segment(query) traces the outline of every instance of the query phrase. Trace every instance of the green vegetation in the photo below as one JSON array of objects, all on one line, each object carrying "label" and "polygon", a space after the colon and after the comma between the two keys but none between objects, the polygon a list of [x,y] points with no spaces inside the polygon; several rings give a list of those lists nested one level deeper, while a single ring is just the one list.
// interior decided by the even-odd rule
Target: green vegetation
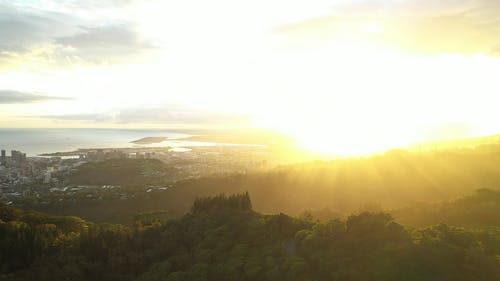
[{"label": "green vegetation", "polygon": [[449,224],[468,227],[500,226],[500,191],[496,191],[487,189],[479,189],[472,195],[463,197],[449,201],[434,203],[420,203],[407,207],[391,211],[391,213],[399,222],[416,226],[423,226],[445,222]]},{"label": "green vegetation", "polygon": [[[265,213],[283,213],[299,216],[306,211],[316,219],[345,218],[350,214],[362,210],[390,212],[404,223],[421,226],[443,222],[457,226],[482,226],[499,225],[500,219],[498,208],[499,200],[497,195],[500,190],[500,145],[493,144],[474,148],[429,152],[392,151],[383,155],[356,159],[341,159],[329,162],[322,161],[283,166],[266,172],[220,177],[201,178],[179,181],[166,191],[146,193],[148,186],[152,182],[166,180],[171,174],[164,164],[154,161],[150,165],[153,169],[144,168],[148,160],[130,160],[131,169],[126,165],[115,166],[112,161],[86,165],[70,179],[76,184],[90,183],[113,184],[118,182],[131,188],[111,191],[103,191],[89,199],[84,198],[74,203],[66,198],[60,204],[56,198],[51,205],[26,204],[27,207],[54,214],[75,215],[96,221],[131,223],[136,213],[164,210],[173,215],[180,215],[189,212],[192,202],[198,196],[211,196],[223,193],[229,194],[248,191],[254,202],[254,210]],[[471,195],[479,189],[489,189],[491,194],[459,202],[457,198]],[[145,176],[147,171],[165,171],[165,176]],[[117,199],[108,199],[107,195],[114,192]],[[133,194],[124,199],[120,197],[122,193]],[[457,211],[453,216],[451,208]],[[456,202],[450,205],[449,201]],[[439,204],[431,202],[444,202]]]},{"label": "green vegetation", "polygon": [[444,202],[472,194],[477,190],[486,188],[494,192],[500,189],[500,170],[497,165],[500,161],[500,150],[493,150],[489,148],[480,147],[476,149],[462,149],[434,152],[421,152],[393,151],[379,156],[355,159],[342,159],[329,162],[313,162],[284,166],[267,172],[216,178],[203,178],[179,182],[168,196],[178,201],[193,200],[197,196],[209,196],[221,193],[248,192],[253,199],[255,210],[266,213],[277,213],[281,212],[292,215],[300,215],[306,210],[322,210],[326,208],[332,212],[345,216],[370,206],[385,210],[399,209],[422,202]]},{"label": "green vegetation", "polygon": [[0,205],[0,279],[5,280],[127,280],[148,281],[169,280],[352,280],[469,281],[474,280],[489,281],[500,280],[500,229],[468,230],[440,224],[420,229],[406,228],[393,220],[389,214],[366,212],[350,216],[345,220],[333,220],[320,223],[306,218],[295,218],[284,215],[263,215],[252,211],[248,194],[228,196],[223,195],[195,200],[190,213],[177,220],[151,222],[145,225],[138,221],[132,226],[94,224],[74,218],[64,218],[23,211]]},{"label": "green vegetation", "polygon": [[130,186],[135,185],[158,184],[165,182],[169,175],[175,174],[175,170],[157,159],[116,159],[99,162],[91,162],[86,164],[79,168],[77,172],[73,174],[65,180],[70,184],[83,185],[126,185]]}]

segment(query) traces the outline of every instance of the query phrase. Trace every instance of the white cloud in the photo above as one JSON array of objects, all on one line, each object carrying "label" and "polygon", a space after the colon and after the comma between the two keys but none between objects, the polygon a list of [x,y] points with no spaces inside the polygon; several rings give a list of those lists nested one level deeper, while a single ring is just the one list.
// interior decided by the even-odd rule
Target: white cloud
[{"label": "white cloud", "polygon": [[163,105],[157,105],[153,107],[132,107],[112,110],[107,112],[93,113],[62,114],[56,115],[43,115],[39,117],[55,121],[76,121],[111,124],[158,124],[172,127],[181,126],[213,126],[240,127],[249,125],[249,118],[248,116],[196,110],[185,108],[181,106]]},{"label": "white cloud", "polygon": [[50,101],[65,101],[70,100],[72,98],[51,96],[38,93],[25,92],[10,90],[0,90],[0,104],[19,104],[34,103],[38,103]]},{"label": "white cloud", "polygon": [[[47,67],[59,67],[74,63],[118,63],[128,61],[151,49],[152,45],[146,40],[142,38],[136,24],[122,20],[111,20],[107,18],[102,18],[98,20],[89,20],[78,17],[68,11],[66,12],[45,10],[43,5],[33,5],[29,7],[20,6],[13,3],[0,3],[0,59],[6,65],[30,64],[34,55],[38,57],[38,62]],[[84,5],[76,2],[65,2],[64,6],[75,7],[75,9],[87,9],[91,6],[88,2]]]}]

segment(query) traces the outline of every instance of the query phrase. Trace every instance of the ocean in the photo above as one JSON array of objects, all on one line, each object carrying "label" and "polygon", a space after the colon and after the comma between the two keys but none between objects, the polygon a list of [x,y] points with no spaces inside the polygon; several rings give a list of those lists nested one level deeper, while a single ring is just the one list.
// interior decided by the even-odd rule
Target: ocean
[{"label": "ocean", "polygon": [[[54,129],[0,129],[0,149],[8,150],[7,154],[10,155],[10,150],[19,150],[26,153],[29,156],[36,156],[43,153],[48,153],[70,151],[76,150],[80,148],[117,148],[136,147],[159,146],[167,146],[180,147],[194,144],[189,142],[171,140],[152,145],[138,145],[130,142],[146,137],[159,137],[178,138],[189,137],[190,135],[179,131],[157,130],[111,129]],[[199,145],[211,145],[208,143],[196,143]]]}]

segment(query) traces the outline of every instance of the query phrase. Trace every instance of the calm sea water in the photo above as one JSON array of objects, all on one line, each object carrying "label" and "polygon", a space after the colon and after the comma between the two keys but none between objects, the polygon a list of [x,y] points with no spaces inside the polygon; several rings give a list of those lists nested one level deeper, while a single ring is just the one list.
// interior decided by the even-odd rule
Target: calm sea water
[{"label": "calm sea water", "polygon": [[[130,147],[142,147],[145,145],[137,145],[129,142],[146,137],[159,137],[180,138],[189,136],[190,135],[174,131],[162,130],[140,130],[118,129],[0,129],[0,149],[8,150],[7,154],[10,155],[10,150],[19,150],[25,152],[29,156],[35,156],[42,153],[58,152],[63,151],[70,151],[82,148],[107,148]],[[183,141],[169,141],[156,145],[163,146],[183,146]]]}]

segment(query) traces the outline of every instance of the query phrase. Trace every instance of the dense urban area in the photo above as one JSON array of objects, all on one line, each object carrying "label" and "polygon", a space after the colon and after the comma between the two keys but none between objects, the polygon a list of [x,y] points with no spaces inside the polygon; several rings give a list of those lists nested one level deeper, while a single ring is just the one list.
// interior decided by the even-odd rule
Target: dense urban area
[{"label": "dense urban area", "polygon": [[[173,186],[177,181],[208,176],[224,176],[234,174],[244,174],[250,171],[262,170],[269,166],[269,154],[265,147],[257,146],[207,146],[205,147],[193,147],[188,149],[150,148],[89,149],[83,149],[73,152],[48,154],[44,156],[27,157],[25,153],[16,150],[12,150],[9,157],[6,150],[1,150],[0,167],[0,198],[8,204],[13,204],[20,199],[25,200],[30,198],[42,204],[51,203],[47,198],[53,195],[66,195],[59,200],[73,199],[80,197],[99,199],[98,193],[123,189],[122,192],[116,193],[119,198],[129,198],[138,190],[125,189],[135,182],[124,180],[131,175],[124,174],[108,175],[108,182],[105,180],[93,182],[87,178],[93,175],[88,173],[80,181],[77,177],[79,170],[94,167],[91,165],[101,165],[100,168],[104,167],[121,169],[125,165],[139,166],[141,177],[153,179],[154,185],[146,185],[145,192],[160,191],[165,191]],[[102,174],[110,171],[104,169],[99,169]],[[117,185],[117,181],[124,184]]]}]

